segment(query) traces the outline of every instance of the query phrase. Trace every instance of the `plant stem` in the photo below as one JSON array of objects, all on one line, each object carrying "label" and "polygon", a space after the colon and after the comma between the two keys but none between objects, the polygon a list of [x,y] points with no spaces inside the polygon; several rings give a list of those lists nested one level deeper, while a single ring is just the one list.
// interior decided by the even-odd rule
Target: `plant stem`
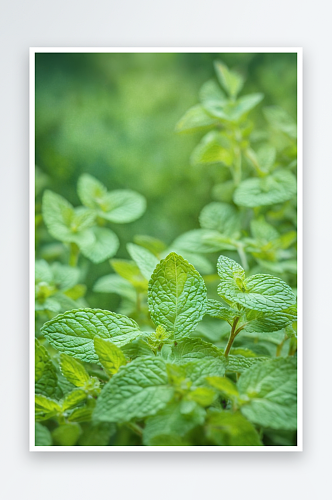
[{"label": "plant stem", "polygon": [[141,437],[142,437],[143,433],[143,430],[139,425],[132,422],[130,422],[126,424],[128,428],[132,430],[133,432]]},{"label": "plant stem", "polygon": [[237,248],[238,254],[240,258],[242,266],[245,270],[248,270],[248,264],[245,251],[244,252],[244,248],[242,244],[237,244]]},{"label": "plant stem", "polygon": [[76,268],[78,260],[79,252],[79,248],[77,244],[72,242],[71,244],[70,242],[70,248],[69,265]]},{"label": "plant stem", "polygon": [[232,346],[234,340],[238,332],[237,330],[236,332],[236,327],[239,320],[239,317],[234,318],[234,319],[230,335],[224,354],[226,358],[227,357]]}]

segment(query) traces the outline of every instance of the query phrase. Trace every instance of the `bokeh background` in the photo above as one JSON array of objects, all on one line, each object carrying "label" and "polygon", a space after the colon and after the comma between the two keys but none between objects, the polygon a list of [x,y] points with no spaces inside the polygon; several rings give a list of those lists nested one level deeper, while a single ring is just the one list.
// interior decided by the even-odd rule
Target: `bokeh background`
[{"label": "bokeh background", "polygon": [[[202,134],[179,135],[174,132],[175,124],[190,106],[197,104],[199,88],[207,80],[215,77],[213,61],[218,59],[246,75],[246,83],[241,93],[264,92],[264,100],[250,113],[255,123],[263,125],[262,106],[280,105],[296,120],[296,53],[236,53],[232,54],[190,53],[38,53],[36,57],[36,115],[37,213],[43,188],[47,187],[65,197],[75,206],[80,204],[76,191],[77,180],[82,172],[90,173],[104,183],[108,189],[132,188],[147,197],[148,209],[142,218],[130,224],[111,226],[122,242],[116,257],[129,258],[125,245],[137,234],[145,234],[159,238],[167,244],[184,231],[199,227],[198,216],[201,210],[211,199],[211,191],[214,184],[222,180],[220,166],[191,166],[189,159]],[[112,272],[108,261],[91,266],[86,271],[86,281],[90,289],[98,277]],[[45,245],[53,240],[41,226],[37,233],[36,258],[45,257]],[[87,299],[91,307],[103,307],[106,299],[88,292]]]}]

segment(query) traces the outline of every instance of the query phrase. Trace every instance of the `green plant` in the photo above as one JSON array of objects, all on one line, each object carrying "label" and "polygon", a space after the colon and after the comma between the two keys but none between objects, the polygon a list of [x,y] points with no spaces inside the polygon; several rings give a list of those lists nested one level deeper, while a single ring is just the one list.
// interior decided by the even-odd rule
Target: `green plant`
[{"label": "green plant", "polygon": [[[295,297],[289,286],[278,278],[267,275],[245,277],[244,270],[234,261],[221,255],[218,261],[218,272],[221,279],[218,292],[224,303],[208,299],[204,280],[191,264],[175,253],[171,253],[155,267],[148,284],[148,306],[155,330],[144,333],[135,321],[123,315],[96,309],[76,309],[57,316],[42,326],[42,333],[51,346],[61,353],[59,365],[62,374],[71,386],[62,387],[61,399],[56,397],[60,390],[55,382],[53,394],[46,394],[41,380],[49,373],[56,379],[56,368],[43,347],[37,343],[36,384],[36,421],[55,420],[58,425],[52,433],[55,444],[83,444],[86,435],[103,425],[108,425],[103,444],[109,444],[112,433],[115,445],[124,428],[133,433],[133,443],[151,445],[262,445],[263,428],[270,428],[289,432],[296,430],[296,358],[247,357],[231,351],[233,341],[242,330],[275,331],[287,328],[296,318]],[[231,326],[229,341],[225,350],[191,335],[205,315],[211,315],[227,321]]]},{"label": "green plant", "polygon": [[84,206],[75,208],[61,196],[48,190],[43,193],[42,215],[49,232],[54,238],[68,245],[70,249],[69,264],[76,267],[79,254],[80,253],[95,263],[100,263],[114,255],[118,251],[119,241],[116,235],[111,229],[102,226],[107,222],[122,224],[131,222],[142,216],[146,208],[146,202],[143,196],[131,190],[116,190],[108,192],[105,186],[92,176],[84,173],[79,179],[77,191],[80,199]]}]

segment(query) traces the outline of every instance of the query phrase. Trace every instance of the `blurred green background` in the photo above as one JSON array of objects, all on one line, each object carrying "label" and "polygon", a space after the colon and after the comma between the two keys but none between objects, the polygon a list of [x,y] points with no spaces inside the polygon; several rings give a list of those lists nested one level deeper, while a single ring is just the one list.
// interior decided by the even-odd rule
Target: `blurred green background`
[{"label": "blurred green background", "polygon": [[[198,216],[201,210],[211,199],[211,190],[214,184],[222,180],[220,166],[192,167],[189,161],[190,154],[203,134],[177,135],[174,131],[175,124],[190,106],[197,104],[199,88],[207,80],[215,77],[212,61],[219,59],[247,76],[242,93],[261,92],[265,94],[264,100],[250,115],[257,123],[263,126],[262,107],[269,105],[280,105],[296,120],[296,53],[236,53],[232,54],[190,53],[38,53],[36,57],[36,163],[43,175],[37,177],[37,182],[63,196],[75,206],[80,204],[76,191],[77,179],[82,172],[90,173],[104,183],[108,189],[133,189],[146,196],[148,208],[142,218],[130,224],[111,226],[120,238],[121,244],[117,257],[129,258],[125,246],[137,234],[146,234],[159,238],[168,244],[177,236],[185,231],[198,227]],[[100,275],[111,273],[109,262],[91,266],[86,278],[90,287]],[[53,240],[42,228],[38,238],[36,257],[41,258],[43,244]],[[97,304],[92,294],[89,304],[94,308]],[[40,202],[42,190],[37,195],[37,207]],[[97,305],[102,306],[100,294]]]}]

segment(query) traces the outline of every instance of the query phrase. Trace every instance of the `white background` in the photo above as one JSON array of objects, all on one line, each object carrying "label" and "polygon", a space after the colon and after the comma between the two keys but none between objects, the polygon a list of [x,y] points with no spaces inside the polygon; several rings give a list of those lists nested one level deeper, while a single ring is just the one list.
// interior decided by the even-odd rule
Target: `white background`
[{"label": "white background", "polygon": [[[0,379],[1,383],[0,436],[0,496],[6,500],[16,499],[35,500],[106,498],[137,499],[197,499],[210,497],[240,499],[290,499],[316,495],[324,499],[330,496],[331,399],[330,383],[331,349],[330,305],[331,273],[331,152],[331,13],[326,1],[305,2],[286,0],[272,2],[253,0],[212,1],[176,0],[158,1],[82,0],[32,1],[2,0],[0,21],[1,53],[0,101],[1,163],[0,201],[1,219],[1,336]],[[297,453],[28,453],[28,50],[29,46],[90,46],[265,47],[304,47],[304,313],[305,335],[304,368],[304,452]]]}]

